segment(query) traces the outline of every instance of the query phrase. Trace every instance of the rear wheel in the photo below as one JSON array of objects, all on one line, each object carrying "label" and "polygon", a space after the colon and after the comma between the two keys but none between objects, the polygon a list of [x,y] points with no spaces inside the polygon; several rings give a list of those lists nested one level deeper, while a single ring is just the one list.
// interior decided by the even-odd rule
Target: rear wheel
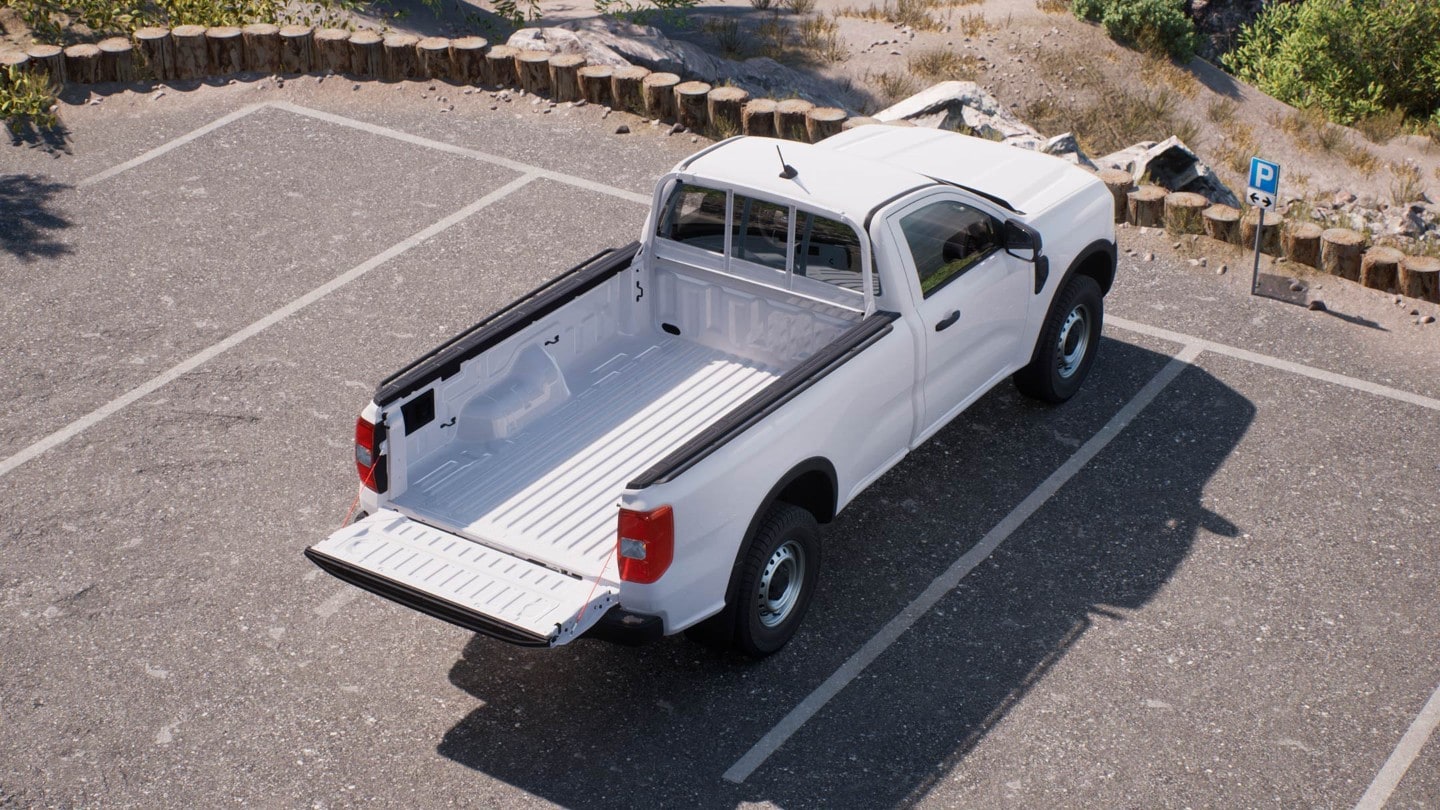
[{"label": "rear wheel", "polygon": [[1030,364],[1016,373],[1012,380],[1020,392],[1033,398],[1056,404],[1064,402],[1078,392],[1093,363],[1100,339],[1103,317],[1103,298],[1098,284],[1089,276],[1077,275],[1072,277],[1057,298],[1047,317]]}]

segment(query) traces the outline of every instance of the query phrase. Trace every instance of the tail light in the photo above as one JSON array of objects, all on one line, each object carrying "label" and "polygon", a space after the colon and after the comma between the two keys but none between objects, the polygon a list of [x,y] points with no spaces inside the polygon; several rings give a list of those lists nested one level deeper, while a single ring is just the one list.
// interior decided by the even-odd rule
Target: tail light
[{"label": "tail light", "polygon": [[645,584],[654,583],[664,574],[673,560],[674,542],[674,526],[673,513],[670,506],[663,506],[646,513],[620,508],[618,526],[618,545],[620,576],[623,581]]},{"label": "tail light", "polygon": [[386,488],[386,477],[385,458],[378,452],[384,437],[384,426],[378,427],[361,417],[357,419],[355,431],[355,456],[357,471],[363,486],[376,492],[384,492]]}]

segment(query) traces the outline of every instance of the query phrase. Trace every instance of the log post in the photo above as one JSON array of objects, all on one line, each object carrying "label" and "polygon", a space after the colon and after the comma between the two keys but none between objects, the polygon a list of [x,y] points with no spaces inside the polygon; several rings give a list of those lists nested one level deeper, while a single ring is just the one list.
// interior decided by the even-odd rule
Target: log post
[{"label": "log post", "polygon": [[612,105],[616,108],[639,114],[646,113],[643,80],[651,74],[649,69],[636,66],[615,69],[611,78],[611,89]]},{"label": "log post", "polygon": [[1376,246],[1366,251],[1362,256],[1360,272],[1360,281],[1363,286],[1374,289],[1393,292],[1398,286],[1398,269],[1405,256],[1401,251],[1390,247]]},{"label": "log post", "polygon": [[1313,222],[1287,222],[1282,230],[1282,246],[1286,257],[1291,261],[1317,269],[1320,264],[1320,239],[1323,229]]},{"label": "log post", "polygon": [[[1281,256],[1281,243],[1280,234],[1282,221],[1277,214],[1273,214],[1265,220],[1263,232],[1260,238],[1260,249],[1262,253],[1272,256]],[[1241,232],[1242,246],[1247,247],[1253,251],[1256,238],[1256,230],[1259,225],[1259,214],[1258,209],[1250,209],[1241,220]]]},{"label": "log post", "polygon": [[278,30],[281,46],[281,69],[285,74],[301,74],[310,72],[313,67],[313,28],[306,25],[287,25]]},{"label": "log post", "polygon": [[719,87],[711,90],[707,97],[707,114],[711,129],[718,137],[725,138],[741,134],[743,130],[742,118],[744,105],[749,98],[749,93],[739,87]]},{"label": "log post", "polygon": [[451,42],[447,37],[423,37],[416,45],[419,77],[430,79],[448,79],[451,74]]},{"label": "log post", "polygon": [[1238,209],[1222,204],[1217,204],[1209,207],[1202,213],[1203,222],[1206,235],[1215,240],[1231,244],[1239,244],[1239,220],[1241,215]]},{"label": "log post", "polygon": [[614,68],[607,65],[587,65],[579,69],[578,75],[582,96],[588,103],[613,106],[612,83]]},{"label": "log post", "polygon": [[521,50],[515,56],[515,65],[520,87],[531,94],[542,96],[549,96],[551,92],[549,66],[550,52],[539,50]]},{"label": "log post", "polygon": [[173,67],[173,77],[180,80],[193,80],[207,76],[209,60],[205,26],[196,25],[180,25],[171,30]]},{"label": "log post", "polygon": [[64,86],[66,79],[64,54],[62,47],[46,44],[38,44],[27,48],[26,53],[28,58],[27,68],[32,74],[48,76],[56,87]]},{"label": "log post", "polygon": [[481,83],[486,75],[484,58],[488,43],[484,38],[476,36],[466,36],[451,41],[450,60],[450,80],[466,85],[473,85]]},{"label": "log post", "polygon": [[847,118],[841,127],[842,131],[847,131],[862,126],[877,125],[881,124],[880,120],[866,115]]},{"label": "log post", "polygon": [[817,107],[812,109],[806,114],[807,138],[811,143],[816,143],[840,132],[847,116],[843,109],[832,107]]},{"label": "log post", "polygon": [[776,131],[777,137],[790,140],[805,141],[809,138],[806,126],[806,117],[810,110],[814,108],[813,103],[800,99],[788,99],[778,102],[776,110]]},{"label": "log post", "polygon": [[658,120],[674,121],[677,116],[674,88],[679,84],[680,80],[677,74],[661,72],[651,74],[644,78],[642,84],[644,92],[646,112],[649,116]]},{"label": "log post", "polygon": [[1164,188],[1153,185],[1143,185],[1127,194],[1127,215],[1133,225],[1148,227],[1159,227],[1163,225],[1164,203],[1167,192]]},{"label": "log post", "polygon": [[337,28],[322,28],[315,31],[313,37],[313,69],[321,73],[342,74],[350,72],[350,64],[349,31]]},{"label": "log post", "polygon": [[485,68],[484,83],[489,86],[503,88],[513,88],[518,86],[517,62],[518,50],[512,47],[504,45],[498,45],[489,49],[484,58]]},{"label": "log post", "polygon": [[132,82],[135,77],[135,69],[132,46],[129,40],[123,37],[113,37],[102,40],[98,45],[101,52],[100,61],[100,82]]},{"label": "log post", "polygon": [[742,130],[744,135],[774,137],[776,132],[775,128],[777,101],[768,98],[751,100],[744,105],[742,113]]},{"label": "log post", "polygon": [[383,37],[384,65],[384,78],[388,81],[395,82],[415,78],[419,76],[418,55],[416,49],[420,37],[409,34],[390,34]]},{"label": "log post", "polygon": [[1203,195],[1189,192],[1174,192],[1163,198],[1165,226],[1167,232],[1175,235],[1200,234],[1204,231],[1202,212],[1211,204]]},{"label": "log post", "polygon": [[155,27],[142,27],[133,32],[134,45],[145,75],[156,80],[162,81],[173,76],[173,67],[171,55],[171,42],[168,29]]},{"label": "log post", "polygon": [[1323,231],[1321,237],[1321,269],[1327,273],[1358,282],[1360,277],[1360,259],[1363,242],[1362,235],[1352,230],[1340,228],[1331,228]]},{"label": "log post", "polygon": [[1407,256],[1401,262],[1398,275],[1399,291],[1406,296],[1435,303],[1440,303],[1440,258],[1428,256]]},{"label": "log post", "polygon": [[11,68],[19,70],[27,70],[27,64],[29,60],[28,55],[21,51],[4,50],[6,51],[0,51],[0,71],[6,71]]},{"label": "log post", "polygon": [[678,123],[692,131],[699,132],[704,130],[708,122],[707,97],[712,88],[710,84],[698,81],[690,81],[676,85],[674,90],[677,108]]},{"label": "log post", "polygon": [[244,55],[241,31],[238,27],[226,26],[207,28],[205,34],[206,60],[208,72],[212,75],[223,76],[244,71]]},{"label": "log post", "polygon": [[1104,169],[1099,172],[1099,177],[1104,183],[1114,199],[1114,222],[1119,223],[1125,222],[1127,217],[1127,194],[1135,188],[1132,173],[1117,169]]},{"label": "log post", "polygon": [[280,46],[279,28],[273,24],[263,23],[253,23],[242,27],[242,37],[246,71],[273,74],[280,70]]},{"label": "log post", "polygon": [[555,101],[573,102],[583,98],[579,81],[579,69],[585,65],[585,59],[581,54],[554,54],[547,59],[550,75],[550,82],[552,97]]},{"label": "log post", "polygon": [[379,78],[384,73],[383,36],[372,30],[360,30],[351,34],[348,41],[350,57],[349,72],[358,77]]},{"label": "log post", "polygon": [[69,82],[79,84],[93,84],[99,81],[100,51],[96,45],[90,44],[75,44],[64,49],[67,78]]}]

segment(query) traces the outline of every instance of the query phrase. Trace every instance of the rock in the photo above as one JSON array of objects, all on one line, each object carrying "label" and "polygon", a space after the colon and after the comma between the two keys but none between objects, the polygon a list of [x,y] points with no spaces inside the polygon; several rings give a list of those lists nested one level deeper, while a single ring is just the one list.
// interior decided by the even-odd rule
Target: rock
[{"label": "rock", "polygon": [[1149,262],[1153,262],[1156,256],[1152,253],[1146,253],[1144,257],[1144,261]]},{"label": "rock", "polygon": [[919,126],[955,131],[1034,150],[1041,150],[1047,142],[1037,131],[1022,121],[992,95],[974,82],[946,81],[938,83],[875,114],[875,118],[881,121],[907,120]]},{"label": "rock", "polygon": [[1208,264],[1208,257],[1200,257],[1198,260],[1200,266],[1205,268]]},{"label": "rock", "polygon": [[1307,307],[1307,310],[1324,312],[1329,311],[1323,301],[1317,299],[1310,302]]},{"label": "rock", "polygon": [[631,130],[627,125],[622,124],[615,129],[615,134],[629,134]]},{"label": "rock", "polygon": [[1148,182],[1161,186],[1171,191],[1183,191],[1201,194],[1212,202],[1239,208],[1241,203],[1234,193],[1216,176],[1211,168],[1200,159],[1176,137],[1157,143],[1142,142],[1115,153],[1097,159],[1096,163],[1102,168],[1115,168],[1131,172],[1137,183],[1148,175]]},{"label": "rock", "polygon": [[1049,139],[1040,147],[1040,151],[1055,156],[1060,157],[1072,163],[1094,169],[1098,167],[1084,154],[1073,133],[1067,132]]},{"label": "rock", "polygon": [[672,135],[683,133],[685,131],[685,127],[677,121],[670,128],[667,134]]},{"label": "rock", "polygon": [[1427,324],[1434,323],[1437,319],[1431,315],[1425,315],[1419,320],[1423,324]]},{"label": "rock", "polygon": [[1215,271],[1217,275],[1223,275],[1227,273],[1228,269],[1228,265],[1222,264]]},{"label": "rock", "polygon": [[1293,281],[1289,286],[1290,292],[1303,292],[1305,289],[1304,285],[1297,281]]}]

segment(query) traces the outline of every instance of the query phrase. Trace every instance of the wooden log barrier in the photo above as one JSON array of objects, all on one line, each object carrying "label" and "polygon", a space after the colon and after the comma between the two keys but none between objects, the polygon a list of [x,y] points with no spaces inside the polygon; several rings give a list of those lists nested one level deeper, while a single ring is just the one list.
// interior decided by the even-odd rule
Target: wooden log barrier
[{"label": "wooden log barrier", "polygon": [[1331,228],[1323,231],[1321,237],[1321,269],[1327,273],[1359,282],[1361,253],[1363,242],[1362,235],[1352,230],[1340,228]]},{"label": "wooden log barrier", "polygon": [[180,25],[171,30],[173,69],[173,78],[180,80],[194,80],[202,78],[208,74],[209,60],[205,26],[197,25]]},{"label": "wooden log barrier", "polygon": [[281,46],[278,26],[266,23],[254,23],[242,27],[242,38],[246,71],[270,74],[280,72],[280,50]]},{"label": "wooden log barrier", "polygon": [[1401,293],[1410,297],[1440,304],[1440,258],[1428,256],[1406,256],[1401,263],[1398,275],[1399,289]]},{"label": "wooden log barrier", "polygon": [[244,59],[243,42],[240,28],[231,26],[218,26],[205,29],[205,40],[207,71],[213,76],[224,76],[244,71]]},{"label": "wooden log barrier", "polygon": [[674,89],[680,82],[679,76],[672,73],[661,72],[649,74],[642,82],[645,98],[646,114],[658,120],[673,121],[677,118],[676,104]]},{"label": "wooden log barrier", "polygon": [[882,123],[878,119],[867,116],[848,117],[842,125],[842,131],[847,131],[861,126],[878,125]]},{"label": "wooden log barrier", "polygon": [[0,52],[0,71],[6,71],[11,68],[19,70],[27,70],[29,58],[27,54],[22,51],[7,51]]},{"label": "wooden log barrier", "polygon": [[451,42],[450,55],[450,79],[460,84],[473,85],[481,83],[486,75],[484,57],[489,44],[486,39],[476,36],[468,36],[455,39]]},{"label": "wooden log barrier", "polygon": [[1128,209],[1128,194],[1136,187],[1130,172],[1117,169],[1102,169],[1098,176],[1104,183],[1114,199],[1114,221],[1118,224],[1126,221]]},{"label": "wooden log barrier", "polygon": [[778,102],[776,110],[776,133],[777,137],[790,140],[803,141],[808,140],[808,133],[806,125],[806,117],[810,110],[814,108],[813,103],[800,99],[788,99]]},{"label": "wooden log barrier", "polygon": [[129,40],[123,37],[111,37],[103,40],[97,44],[101,52],[100,61],[100,82],[132,82],[135,78],[135,68],[133,48]]},{"label": "wooden log barrier", "polygon": [[310,72],[313,68],[313,27],[306,25],[287,25],[279,29],[281,66],[282,72],[289,74],[301,74]]},{"label": "wooden log barrier", "polygon": [[1173,192],[1164,197],[1164,221],[1167,232],[1177,235],[1198,234],[1203,233],[1204,229],[1202,212],[1211,204],[1203,195],[1189,192]]},{"label": "wooden log barrier", "polygon": [[1202,217],[1206,235],[1213,239],[1230,244],[1239,244],[1239,222],[1241,214],[1238,209],[1222,204],[1217,204],[1209,207],[1202,212]]},{"label": "wooden log barrier", "polygon": [[1127,194],[1127,216],[1133,225],[1149,227],[1159,227],[1163,225],[1164,203],[1167,192],[1164,188],[1153,185],[1143,185]]},{"label": "wooden log barrier", "polygon": [[1398,286],[1398,269],[1405,256],[1401,251],[1390,247],[1376,246],[1366,251],[1361,258],[1360,281],[1363,286],[1374,289],[1393,292]]},{"label": "wooden log barrier", "polygon": [[779,103],[772,99],[754,99],[745,104],[742,110],[742,128],[743,134],[756,136],[775,137],[776,109]]},{"label": "wooden log barrier", "polygon": [[57,87],[63,86],[66,80],[64,53],[62,47],[46,44],[38,44],[25,49],[28,59],[26,66],[29,72],[36,75],[48,76]]},{"label": "wooden log barrier", "polygon": [[417,35],[393,33],[383,37],[384,65],[384,79],[392,82],[412,79],[419,77],[418,55],[416,49],[419,39]]},{"label": "wooden log barrier", "polygon": [[1287,222],[1282,230],[1282,246],[1285,256],[1291,261],[1317,269],[1320,264],[1320,239],[1323,229],[1313,222]]},{"label": "wooden log barrier", "polygon": [[728,86],[711,89],[707,97],[707,115],[711,131],[719,137],[724,138],[741,134],[743,130],[743,110],[750,94],[742,88]]},{"label": "wooden log barrier", "polygon": [[582,96],[579,79],[579,70],[586,64],[583,55],[566,53],[551,55],[547,61],[550,74],[551,96],[555,101],[571,102],[578,101]]},{"label": "wooden log barrier", "polygon": [[72,83],[81,84],[92,84],[99,81],[100,53],[98,46],[91,44],[75,44],[64,49],[67,80]]},{"label": "wooden log barrier", "polygon": [[642,115],[646,113],[643,81],[652,73],[649,69],[637,66],[615,68],[611,78],[611,89],[612,105],[616,108]]},{"label": "wooden log barrier", "polygon": [[703,131],[708,123],[708,95],[712,88],[709,83],[697,81],[679,83],[674,89],[677,108],[677,120],[683,126],[693,131]]},{"label": "wooden log barrier", "polygon": [[357,77],[378,78],[383,75],[384,65],[383,37],[377,32],[368,29],[354,32],[350,35],[348,42],[350,55],[350,65],[349,72]]},{"label": "wooden log barrier", "polygon": [[539,50],[521,50],[514,56],[519,86],[526,91],[536,95],[549,96],[551,92],[549,66],[550,52]]},{"label": "wooden log barrier", "polygon": [[321,73],[342,74],[350,72],[350,64],[349,31],[337,28],[320,28],[313,33],[313,69]]},{"label": "wooden log barrier", "polygon": [[449,79],[451,74],[451,42],[447,37],[424,37],[416,44],[417,58],[418,78],[435,79]]},{"label": "wooden log barrier", "polygon": [[846,119],[847,115],[843,109],[832,107],[814,107],[806,114],[807,138],[811,143],[816,143],[840,132]]},{"label": "wooden log barrier", "polygon": [[[1260,236],[1260,249],[1262,253],[1272,256],[1278,256],[1282,255],[1280,234],[1283,221],[1279,215],[1270,211],[1264,223],[1263,231]],[[1241,234],[1242,246],[1253,251],[1255,246],[1256,231],[1259,226],[1259,214],[1257,209],[1251,209],[1241,219]]]},{"label": "wooden log barrier", "polygon": [[600,105],[613,105],[612,84],[614,68],[608,65],[587,65],[579,68],[578,75],[582,97],[589,103]]},{"label": "wooden log barrier", "polygon": [[510,88],[518,86],[517,59],[519,51],[511,46],[499,45],[489,49],[485,56],[485,72],[484,83],[492,87]]}]

